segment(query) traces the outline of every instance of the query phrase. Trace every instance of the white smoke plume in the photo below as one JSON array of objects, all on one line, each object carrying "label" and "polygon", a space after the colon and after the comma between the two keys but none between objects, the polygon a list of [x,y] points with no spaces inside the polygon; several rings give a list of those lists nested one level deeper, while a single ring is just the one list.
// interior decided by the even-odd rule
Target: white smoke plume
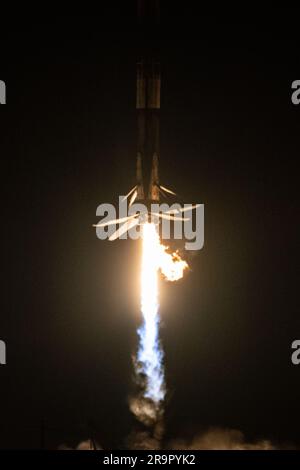
[{"label": "white smoke plume", "polygon": [[272,450],[276,449],[275,445],[269,440],[264,440],[256,441],[251,443],[246,441],[244,434],[241,431],[233,429],[211,428],[206,431],[206,432],[195,437],[189,442],[183,439],[176,440],[169,443],[169,448],[179,450]]}]

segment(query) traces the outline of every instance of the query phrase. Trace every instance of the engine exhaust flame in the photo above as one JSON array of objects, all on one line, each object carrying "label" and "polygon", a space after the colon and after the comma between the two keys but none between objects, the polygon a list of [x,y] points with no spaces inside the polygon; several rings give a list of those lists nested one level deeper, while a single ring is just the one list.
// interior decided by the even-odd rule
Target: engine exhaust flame
[{"label": "engine exhaust flame", "polygon": [[142,397],[132,400],[131,405],[131,411],[135,414],[138,419],[146,424],[154,424],[159,418],[166,391],[163,362],[163,352],[159,338],[159,303],[158,280],[158,271],[160,270],[165,278],[170,281],[175,281],[181,278],[185,269],[188,267],[187,263],[181,259],[178,253],[169,254],[166,247],[161,244],[156,225],[153,223],[147,223],[142,225],[142,244],[141,293],[141,308],[143,319],[143,323],[138,330],[139,342],[139,347],[135,363],[137,378],[144,378]]}]

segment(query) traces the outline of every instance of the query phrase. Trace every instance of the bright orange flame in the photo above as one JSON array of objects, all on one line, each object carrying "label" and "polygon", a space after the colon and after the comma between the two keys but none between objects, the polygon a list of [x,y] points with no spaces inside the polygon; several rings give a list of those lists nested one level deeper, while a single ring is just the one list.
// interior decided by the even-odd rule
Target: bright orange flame
[{"label": "bright orange flame", "polygon": [[188,265],[186,261],[182,260],[177,252],[170,254],[165,251],[169,248],[160,244],[159,247],[160,252],[159,261],[159,267],[162,273],[168,281],[176,281],[182,278],[184,273],[184,270],[188,268]]},{"label": "bright orange flame", "polygon": [[[153,280],[153,268],[156,272],[160,269],[167,281],[176,281],[182,278],[185,270],[189,267],[186,261],[182,260],[177,252],[171,254],[167,252],[168,248],[161,244],[158,232],[154,223],[147,223],[142,226],[143,250],[142,279],[142,292],[145,285],[145,291],[150,293],[149,290],[149,281]],[[150,296],[152,299],[158,296],[156,291],[155,294]],[[147,297],[147,304],[150,299]],[[148,268],[152,266],[152,270]],[[143,302],[143,294],[142,296],[142,304]]]}]

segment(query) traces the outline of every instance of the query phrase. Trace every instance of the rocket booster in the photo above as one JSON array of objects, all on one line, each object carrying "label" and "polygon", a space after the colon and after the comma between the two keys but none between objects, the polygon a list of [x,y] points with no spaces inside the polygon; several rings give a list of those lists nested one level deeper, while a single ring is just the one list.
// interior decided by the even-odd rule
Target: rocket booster
[{"label": "rocket booster", "polygon": [[[143,60],[137,63],[136,103],[137,115],[137,128],[138,132],[137,143],[137,180],[138,192],[137,199],[142,200],[146,198],[150,201],[159,201],[159,187],[158,164],[159,149],[160,99],[161,80],[159,62],[152,60],[147,61]],[[147,194],[145,194],[142,175],[142,164],[148,179],[149,188]]]},{"label": "rocket booster", "polygon": [[[112,242],[135,226],[144,222],[144,215],[150,218],[154,216],[159,219],[175,220],[189,220],[181,217],[181,213],[196,207],[169,210],[164,213],[152,212],[152,204],[158,203],[161,195],[165,197],[176,195],[173,191],[160,184],[159,179],[158,164],[160,152],[160,108],[161,86],[160,64],[157,58],[157,54],[149,53],[149,49],[145,47],[137,63],[136,88],[137,132],[137,148],[136,181],[135,185],[124,198],[129,201],[129,208],[135,201],[143,204],[148,209],[145,215],[139,213],[111,221],[103,221],[93,226],[98,227],[105,227],[112,224],[122,224],[109,238]],[[151,29],[153,38],[153,27],[159,23],[159,0],[138,0],[138,18],[144,29]],[[148,191],[145,191],[145,181],[148,186]]]}]

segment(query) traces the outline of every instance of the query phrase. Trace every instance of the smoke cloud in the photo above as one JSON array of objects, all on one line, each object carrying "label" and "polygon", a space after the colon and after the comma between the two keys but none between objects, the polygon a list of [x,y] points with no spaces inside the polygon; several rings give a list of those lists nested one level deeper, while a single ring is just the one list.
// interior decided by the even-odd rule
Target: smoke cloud
[{"label": "smoke cloud", "polygon": [[[124,444],[124,448],[131,450],[175,450],[246,450],[295,450],[300,449],[295,445],[290,443],[280,444],[276,444],[270,440],[266,439],[248,441],[240,430],[219,428],[210,428],[206,431],[197,435],[190,439],[180,438],[167,441],[164,438],[164,428],[163,421],[157,423],[154,427],[138,431],[133,431],[127,438]],[[92,440],[87,440],[80,443],[75,449],[78,450],[100,450],[104,449],[99,444]],[[73,450],[73,448],[63,445],[58,448],[61,450]]]},{"label": "smoke cloud", "polygon": [[272,450],[276,449],[275,445],[269,440],[262,440],[250,443],[246,441],[244,434],[238,430],[232,429],[210,428],[206,432],[195,437],[189,442],[183,439],[181,439],[170,442],[168,448],[179,450]]}]

